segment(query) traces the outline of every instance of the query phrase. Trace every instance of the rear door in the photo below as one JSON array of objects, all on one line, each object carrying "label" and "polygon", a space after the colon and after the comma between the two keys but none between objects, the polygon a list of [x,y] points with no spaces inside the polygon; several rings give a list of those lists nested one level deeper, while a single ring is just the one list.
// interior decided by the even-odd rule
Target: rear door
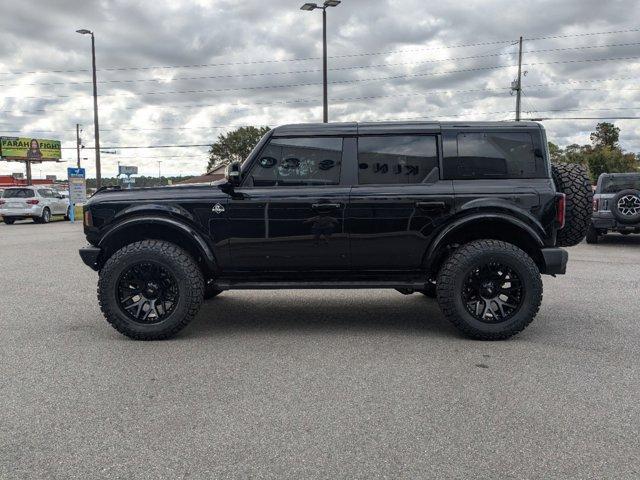
[{"label": "rear door", "polygon": [[439,156],[439,139],[436,131],[399,132],[392,134],[376,133],[364,127],[359,130],[358,143],[358,182],[352,189],[347,216],[347,228],[350,235],[352,265],[354,269],[363,270],[379,269],[390,270],[404,270],[419,269],[422,265],[424,255],[435,232],[452,214],[454,198],[451,183],[440,179]]},{"label": "rear door", "polygon": [[272,137],[256,158],[244,177],[243,185],[236,189],[236,195],[229,199],[227,206],[230,235],[229,246],[233,270],[254,270],[266,272],[284,270],[299,270],[303,271],[349,269],[348,238],[344,228],[344,214],[349,198],[349,187],[341,184],[343,136],[293,136],[289,137]]}]

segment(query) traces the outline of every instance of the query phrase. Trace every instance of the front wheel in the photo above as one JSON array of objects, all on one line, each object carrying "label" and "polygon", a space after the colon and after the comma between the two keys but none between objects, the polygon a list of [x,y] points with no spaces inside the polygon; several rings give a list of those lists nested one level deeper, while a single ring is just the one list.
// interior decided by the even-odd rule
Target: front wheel
[{"label": "front wheel", "polygon": [[201,270],[190,255],[184,250],[169,242],[152,240],[146,240],[127,245],[113,254],[100,271],[98,286],[98,298],[101,309],[108,322],[121,333],[136,340],[158,340],[172,337],[189,324],[197,313],[203,300],[204,283]]},{"label": "front wheel", "polygon": [[499,240],[479,240],[465,244],[452,253],[444,263],[440,270],[437,281],[437,295],[440,306],[446,318],[454,324],[462,333],[471,338],[485,340],[495,340],[506,339],[522,331],[535,317],[541,304],[543,287],[539,270],[529,255],[514,245]]},{"label": "front wheel", "polygon": [[11,218],[5,218],[7,217],[3,218],[4,223],[8,225],[13,225],[15,221],[15,219]]}]

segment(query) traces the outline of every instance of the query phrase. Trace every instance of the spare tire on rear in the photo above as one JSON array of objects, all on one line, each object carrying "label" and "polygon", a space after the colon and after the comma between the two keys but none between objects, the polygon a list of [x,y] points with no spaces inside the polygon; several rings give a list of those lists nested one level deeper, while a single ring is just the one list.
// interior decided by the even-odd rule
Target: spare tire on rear
[{"label": "spare tire on rear", "polygon": [[566,195],[565,227],[557,232],[557,246],[568,247],[576,245],[584,239],[591,223],[593,191],[585,167],[579,164],[565,163],[551,164],[553,178],[557,191]]},{"label": "spare tire on rear", "polygon": [[640,222],[640,191],[633,189],[627,189],[619,192],[613,197],[610,203],[610,209],[612,214],[619,222],[627,224],[634,224]]}]

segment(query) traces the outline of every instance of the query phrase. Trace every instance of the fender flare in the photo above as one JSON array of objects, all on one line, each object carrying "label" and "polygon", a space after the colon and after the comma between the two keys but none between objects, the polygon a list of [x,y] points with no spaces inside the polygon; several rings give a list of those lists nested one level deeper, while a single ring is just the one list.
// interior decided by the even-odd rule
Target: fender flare
[{"label": "fender flare", "polygon": [[115,225],[104,234],[98,243],[98,247],[102,249],[116,235],[123,230],[132,226],[146,224],[163,225],[180,231],[194,240],[208,268],[216,270],[216,260],[213,252],[201,234],[196,229],[189,225],[176,219],[153,215],[141,215],[122,220]]},{"label": "fender flare", "polygon": [[460,218],[449,224],[439,232],[430,244],[425,255],[423,265],[431,266],[438,254],[438,250],[443,244],[447,237],[466,227],[471,223],[478,221],[486,221],[487,219],[496,220],[508,223],[523,231],[539,248],[544,248],[544,243],[542,237],[535,229],[522,220],[512,216],[508,215],[493,213],[477,213]]}]

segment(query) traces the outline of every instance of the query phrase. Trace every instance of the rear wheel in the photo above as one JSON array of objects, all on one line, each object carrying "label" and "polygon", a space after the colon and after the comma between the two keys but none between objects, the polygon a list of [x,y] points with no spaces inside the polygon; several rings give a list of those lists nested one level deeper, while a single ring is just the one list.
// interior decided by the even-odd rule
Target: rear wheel
[{"label": "rear wheel", "polygon": [[15,220],[16,219],[10,218],[6,218],[6,216],[3,220],[5,224],[10,225],[14,224]]},{"label": "rear wheel", "polygon": [[452,253],[442,266],[437,279],[437,295],[439,304],[446,318],[454,324],[462,333],[471,338],[485,340],[495,340],[506,339],[522,331],[535,318],[542,300],[542,282],[538,268],[531,258],[523,251],[514,245],[498,240],[477,240],[462,246]]},{"label": "rear wheel", "polygon": [[157,340],[172,337],[185,327],[197,313],[203,299],[204,283],[201,271],[191,256],[176,245],[164,241],[147,240],[127,245],[112,255],[100,271],[98,287],[98,297],[101,308],[108,322],[118,331],[131,338],[139,340]]},{"label": "rear wheel", "polygon": [[33,219],[35,223],[41,223],[45,224],[50,222],[51,218],[51,213],[48,207],[45,207],[40,217],[36,217]]},{"label": "rear wheel", "polygon": [[586,242],[589,244],[597,244],[599,239],[599,235],[597,229],[596,229],[591,225],[588,230],[586,236]]}]

